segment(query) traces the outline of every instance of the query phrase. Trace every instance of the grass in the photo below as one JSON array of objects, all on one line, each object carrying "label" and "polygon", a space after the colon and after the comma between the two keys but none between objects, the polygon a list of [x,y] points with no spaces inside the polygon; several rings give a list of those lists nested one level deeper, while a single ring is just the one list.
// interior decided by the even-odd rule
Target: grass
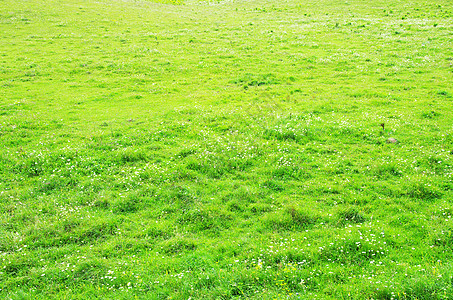
[{"label": "grass", "polygon": [[[103,0],[19,1],[2,0],[0,8],[0,74],[0,262],[0,299],[447,299],[453,298],[453,124],[453,42],[453,8],[450,1],[334,1],[203,1],[167,2]],[[398,143],[388,143],[388,138],[398,139]]]}]

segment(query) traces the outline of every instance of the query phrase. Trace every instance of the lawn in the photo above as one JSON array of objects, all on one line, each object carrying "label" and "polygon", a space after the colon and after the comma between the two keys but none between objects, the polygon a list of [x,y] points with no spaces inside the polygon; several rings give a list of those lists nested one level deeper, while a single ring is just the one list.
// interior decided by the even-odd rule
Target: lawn
[{"label": "lawn", "polygon": [[179,1],[155,2],[144,0],[0,0],[0,298],[10,299],[453,299],[453,3],[449,0],[347,0]]}]

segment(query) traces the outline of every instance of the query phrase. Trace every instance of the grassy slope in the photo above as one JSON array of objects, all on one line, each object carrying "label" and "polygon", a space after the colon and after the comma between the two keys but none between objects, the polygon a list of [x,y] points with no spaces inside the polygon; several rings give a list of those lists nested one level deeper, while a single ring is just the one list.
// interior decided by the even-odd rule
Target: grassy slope
[{"label": "grassy slope", "polygon": [[[0,1],[0,80],[0,297],[115,298],[292,298],[452,298],[453,169],[453,66],[453,13],[450,1],[339,1],[329,0],[296,2],[248,1],[209,3],[190,2],[179,6],[140,1]],[[385,143],[390,136],[400,140],[399,144]]]}]

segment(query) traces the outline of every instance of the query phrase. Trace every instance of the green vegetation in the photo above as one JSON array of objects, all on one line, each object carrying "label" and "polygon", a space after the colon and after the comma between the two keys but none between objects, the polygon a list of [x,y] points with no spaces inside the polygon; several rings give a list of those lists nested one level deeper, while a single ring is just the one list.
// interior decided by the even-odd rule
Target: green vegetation
[{"label": "green vegetation", "polygon": [[378,1],[293,0],[177,2],[98,0],[1,0],[0,9],[0,125],[0,299],[453,299],[453,6],[450,0]]}]

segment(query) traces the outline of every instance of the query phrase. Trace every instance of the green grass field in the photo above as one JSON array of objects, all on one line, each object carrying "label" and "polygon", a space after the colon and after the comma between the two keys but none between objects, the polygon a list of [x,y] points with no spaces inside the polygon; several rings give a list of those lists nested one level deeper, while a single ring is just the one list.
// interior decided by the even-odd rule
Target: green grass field
[{"label": "green grass field", "polygon": [[347,0],[179,1],[162,3],[143,0],[0,0],[0,299],[453,299],[453,3],[449,0]]}]

